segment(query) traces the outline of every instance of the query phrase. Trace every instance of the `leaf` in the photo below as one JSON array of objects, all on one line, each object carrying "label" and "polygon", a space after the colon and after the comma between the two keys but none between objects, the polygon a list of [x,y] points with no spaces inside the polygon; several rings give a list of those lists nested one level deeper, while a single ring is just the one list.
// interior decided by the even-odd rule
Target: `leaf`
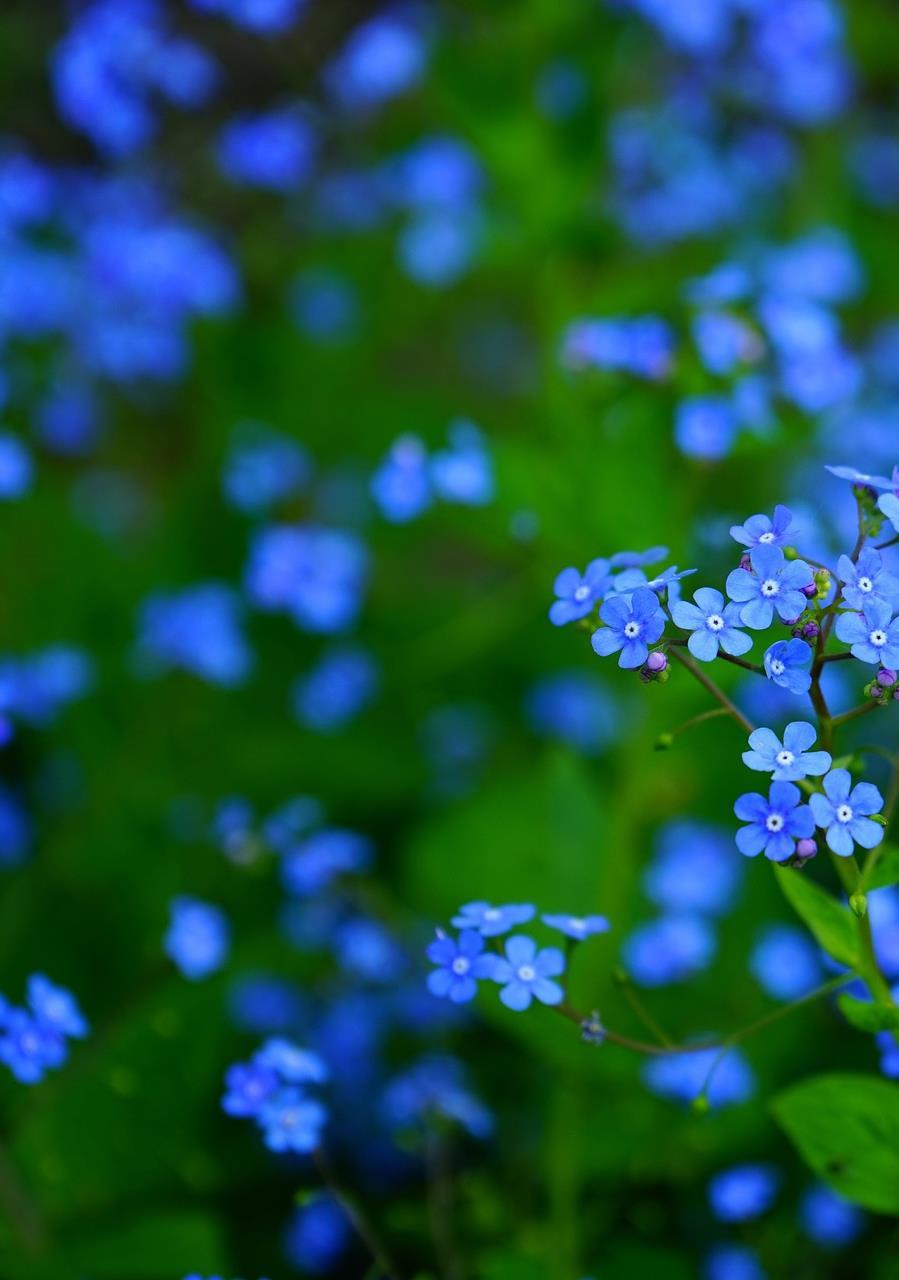
[{"label": "leaf", "polygon": [[861,1031],[872,1033],[884,1031],[899,1030],[899,1008],[883,1004],[863,1001],[847,995],[838,998],[839,1007],[847,1021]]},{"label": "leaf", "polygon": [[875,1212],[899,1215],[899,1085],[865,1075],[847,1073],[812,1077],[778,1095],[770,1105],[775,1118],[813,1171],[844,1197]]},{"label": "leaf", "polygon": [[775,867],[775,873],[784,894],[797,913],[807,925],[820,945],[837,961],[854,969],[859,965],[858,941],[854,918],[848,909],[799,870]]},{"label": "leaf", "polygon": [[899,884],[899,846],[884,846],[881,851],[870,875],[863,875],[863,888],[868,891]]}]

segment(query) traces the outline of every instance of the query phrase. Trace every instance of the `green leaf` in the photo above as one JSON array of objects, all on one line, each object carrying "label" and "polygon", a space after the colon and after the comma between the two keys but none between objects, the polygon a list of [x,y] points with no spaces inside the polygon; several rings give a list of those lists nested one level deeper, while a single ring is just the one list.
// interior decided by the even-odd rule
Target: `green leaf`
[{"label": "green leaf", "polygon": [[818,942],[834,959],[854,969],[859,963],[857,932],[852,914],[833,897],[800,871],[789,868],[775,868],[775,873],[784,895],[811,931]]},{"label": "green leaf", "polygon": [[773,1114],[808,1165],[834,1189],[853,1202],[876,1212],[899,1215],[899,1085],[872,1077],[848,1073],[812,1077],[778,1095],[771,1104]]},{"label": "green leaf", "polygon": [[867,891],[899,884],[899,846],[884,846],[880,851],[878,859],[870,875],[863,875],[863,886]]},{"label": "green leaf", "polygon": [[846,1020],[861,1031],[872,1033],[894,1030],[899,1030],[899,1008],[883,1004],[863,1001],[844,994],[837,1001]]}]

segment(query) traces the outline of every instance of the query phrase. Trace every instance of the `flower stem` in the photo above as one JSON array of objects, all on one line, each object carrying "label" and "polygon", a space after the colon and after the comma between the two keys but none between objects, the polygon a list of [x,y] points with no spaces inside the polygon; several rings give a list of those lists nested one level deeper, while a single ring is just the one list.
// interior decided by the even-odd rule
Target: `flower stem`
[{"label": "flower stem", "polygon": [[671,656],[687,669],[698,681],[744,729],[748,734],[754,730],[754,725],[748,719],[711,678],[703,671],[699,669],[695,662],[678,648],[670,648]]},{"label": "flower stem", "polygon": [[871,699],[857,707],[833,717],[832,724],[832,728],[834,729],[859,717],[879,708],[882,704],[875,699]]},{"label": "flower stem", "polygon": [[388,1252],[366,1218],[350,1196],[345,1193],[323,1148],[319,1146],[313,1153],[313,1160],[324,1183],[344,1211],[359,1237],[366,1246],[374,1261],[376,1269],[388,1280],[401,1280],[401,1274],[392,1261]]}]

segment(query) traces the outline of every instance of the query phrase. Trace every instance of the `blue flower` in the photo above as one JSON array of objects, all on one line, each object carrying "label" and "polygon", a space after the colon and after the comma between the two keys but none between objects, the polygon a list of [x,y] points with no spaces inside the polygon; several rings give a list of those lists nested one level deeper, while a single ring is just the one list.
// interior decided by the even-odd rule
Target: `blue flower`
[{"label": "blue flower", "polygon": [[790,925],[773,925],[764,929],[754,945],[750,956],[749,969],[765,992],[773,998],[787,1001],[796,999],[808,993],[822,982],[821,954],[806,931]]},{"label": "blue flower", "polygon": [[464,1073],[458,1061],[446,1055],[428,1055],[418,1060],[413,1066],[391,1081],[384,1092],[381,1108],[383,1118],[391,1129],[408,1130],[413,1127],[433,1125],[435,1116],[457,1122],[473,1137],[483,1139],[489,1136],[493,1128],[493,1117],[483,1104],[467,1087]]},{"label": "blue flower", "polygon": [[878,508],[887,518],[897,532],[899,532],[899,496],[895,493],[888,493],[881,496],[877,504]]},{"label": "blue flower", "polygon": [[814,832],[815,823],[810,806],[799,803],[801,795],[798,787],[789,782],[772,782],[768,799],[757,793],[747,793],[737,799],[734,808],[735,816],[749,824],[739,829],[736,836],[737,847],[744,855],[753,857],[762,852],[773,861],[785,861],[794,854],[796,840],[810,837]]},{"label": "blue flower", "polygon": [[344,108],[363,110],[370,109],[412,88],[423,75],[426,64],[426,49],[422,38],[415,26],[404,14],[377,14],[354,29],[342,49],[326,70],[325,77],[328,89]]},{"label": "blue flower", "polygon": [[848,857],[853,854],[855,842],[866,849],[874,848],[884,838],[884,828],[872,820],[871,815],[880,813],[883,807],[883,799],[877,787],[870,783],[860,782],[852,789],[850,772],[845,769],[833,769],[823,780],[825,794],[817,793],[810,797],[811,812],[817,826],[826,831],[827,844],[837,856]]},{"label": "blue flower", "polygon": [[554,626],[560,626],[587,616],[610,588],[612,583],[609,560],[599,558],[589,562],[583,575],[577,569],[570,567],[562,570],[555,579],[553,589],[557,599],[550,608],[549,617]]},{"label": "blue flower", "polygon": [[226,1091],[222,1099],[222,1108],[228,1114],[235,1117],[256,1117],[262,1108],[277,1092],[280,1086],[278,1075],[273,1069],[255,1060],[248,1063],[236,1063],[227,1070],[225,1078]]},{"label": "blue flower", "polygon": [[732,571],[727,577],[726,590],[731,599],[742,603],[741,620],[752,629],[763,630],[771,625],[775,610],[781,619],[788,622],[800,616],[809,602],[801,589],[813,583],[812,571],[803,560],[787,562],[781,548],[769,545],[758,545],[750,551],[751,571],[741,568]]},{"label": "blue flower", "polygon": [[368,570],[368,550],[354,534],[315,526],[276,526],[261,530],[252,544],[247,574],[247,591],[256,607],[270,611],[286,610],[300,627],[314,633],[332,633],[346,628],[354,621],[359,610]]},{"label": "blue flower", "polygon": [[452,918],[452,923],[458,928],[475,930],[485,937],[494,937],[507,932],[517,925],[528,922],[534,917],[536,909],[533,904],[512,904],[496,907],[482,901],[475,901],[462,906],[458,914]]},{"label": "blue flower", "polygon": [[709,1201],[714,1214],[719,1220],[727,1222],[744,1222],[757,1217],[768,1209],[774,1200],[779,1184],[779,1178],[775,1170],[764,1164],[747,1164],[734,1167],[719,1174],[710,1182],[708,1190]]},{"label": "blue flower", "polygon": [[895,472],[892,480],[885,477],[864,472],[853,467],[828,465],[826,469],[839,478],[847,480],[854,484],[881,490],[890,490],[894,488],[896,481]]},{"label": "blue flower", "polygon": [[311,896],[324,890],[337,876],[366,870],[373,859],[373,848],[367,837],[349,830],[337,828],[326,828],[309,835],[300,842],[292,845],[286,850],[282,864],[282,880],[288,892],[298,896]]},{"label": "blue flower", "polygon": [[271,1150],[277,1152],[291,1151],[301,1153],[309,1153],[318,1146],[321,1133],[327,1118],[326,1110],[321,1103],[306,1096],[297,1088],[286,1088],[280,1090],[265,1102],[258,1113],[258,1120],[263,1131],[265,1144]]},{"label": "blue flower", "polygon": [[707,1048],[691,1053],[655,1057],[645,1063],[641,1074],[644,1082],[651,1091],[657,1095],[690,1104],[704,1092],[712,1109],[744,1102],[755,1093],[756,1083],[751,1068],[739,1049],[733,1051],[722,1059],[717,1048]]},{"label": "blue flower", "polygon": [[850,644],[853,656],[863,662],[881,665],[891,668],[899,667],[899,617],[893,618],[893,607],[882,600],[870,600],[864,607],[861,613],[845,613],[838,616],[835,629],[837,637],[845,643]]},{"label": "blue flower", "polygon": [[172,902],[170,925],[164,939],[164,950],[185,977],[192,981],[202,980],[221,968],[227,958],[230,945],[230,929],[226,916],[218,907],[190,897],[179,897]]},{"label": "blue flower", "polygon": [[312,1083],[323,1083],[328,1077],[328,1072],[324,1063],[318,1055],[283,1038],[275,1037],[266,1041],[256,1054],[254,1060],[258,1064],[271,1069],[284,1081],[291,1084]]},{"label": "blue flower", "polygon": [[832,756],[826,751],[809,752],[808,748],[815,742],[817,734],[814,726],[807,722],[793,722],[787,724],[782,742],[770,728],[758,728],[749,735],[750,750],[743,753],[743,762],[753,771],[770,772],[774,781],[798,781],[808,776],[818,776],[826,773],[832,762]]},{"label": "blue flower", "polygon": [[260,34],[271,35],[285,33],[294,23],[307,4],[307,0],[188,0],[193,7],[202,11],[219,14],[236,25]]},{"label": "blue flower", "polygon": [[43,1026],[63,1036],[82,1038],[88,1034],[88,1025],[82,1014],[74,997],[70,992],[54,984],[42,974],[34,974],[29,979],[27,988],[29,1005],[37,1021]]},{"label": "blue flower", "polygon": [[6,432],[0,432],[0,501],[5,500],[17,499],[25,495],[31,487],[33,478],[33,466],[30,454],[15,436]]},{"label": "blue flower", "polygon": [[712,925],[701,916],[680,914],[665,916],[646,923],[634,930],[625,942],[622,955],[626,968],[638,983],[647,987],[660,987],[685,980],[706,969],[716,953],[716,937]]},{"label": "blue flower", "polygon": [[664,631],[665,617],[655,593],[647,588],[638,588],[629,599],[614,597],[604,602],[600,610],[600,617],[606,625],[594,632],[591,641],[594,651],[602,657],[621,650],[618,666],[629,669],[641,666],[648,658],[648,644],[657,641]]},{"label": "blue flower", "polygon": [[721,915],[732,905],[743,869],[742,864],[732,856],[732,834],[711,825],[686,819],[674,819],[659,831],[655,854],[645,873],[643,883],[646,894],[656,905],[673,914]]},{"label": "blue flower", "polygon": [[435,453],[430,463],[431,477],[435,491],[443,500],[468,506],[483,506],[491,501],[494,493],[493,466],[482,432],[470,421],[459,419],[450,424],[448,431],[448,447]]},{"label": "blue flower", "polygon": [[827,1249],[841,1248],[851,1244],[864,1229],[865,1215],[860,1209],[822,1182],[809,1188],[802,1197],[799,1208],[799,1222],[806,1235],[820,1247]]},{"label": "blue flower", "polygon": [[453,1003],[465,1003],[474,998],[477,988],[477,981],[491,977],[497,957],[492,953],[486,953],[482,935],[472,928],[463,928],[457,942],[438,930],[437,938],[427,948],[427,956],[438,968],[428,975],[427,985],[432,994],[441,997],[448,997]]},{"label": "blue flower", "polygon": [[658,563],[665,559],[669,552],[667,547],[659,545],[648,548],[642,552],[627,550],[614,553],[610,559],[610,565],[613,569],[628,568],[638,568]]},{"label": "blue flower", "polygon": [[604,683],[591,672],[572,670],[544,676],[526,694],[525,708],[530,723],[538,734],[559,739],[589,754],[595,754],[608,747],[615,741],[620,722],[618,706]]},{"label": "blue flower", "polygon": [[795,694],[805,694],[811,686],[811,675],[807,668],[811,662],[812,650],[804,640],[794,638],[788,641],[778,641],[771,645],[765,653],[763,661],[766,674],[769,680]]},{"label": "blue flower", "polygon": [[676,625],[692,632],[686,645],[693,656],[702,661],[712,661],[718,654],[720,647],[726,654],[738,655],[746,653],[752,646],[752,639],[736,627],[741,619],[741,606],[732,602],[725,605],[724,596],[716,590],[709,588],[701,588],[694,593],[695,604],[683,601],[675,602],[671,607],[672,618]]},{"label": "blue flower", "polygon": [[309,479],[311,465],[307,455],[300,445],[288,437],[262,427],[247,425],[236,432],[223,470],[222,485],[227,502],[239,510],[250,513],[259,512],[299,491]]},{"label": "blue flower", "polygon": [[726,457],[729,453],[737,435],[738,425],[733,406],[726,398],[718,396],[702,396],[683,400],[677,407],[674,434],[675,441],[680,451],[688,457],[716,461]]},{"label": "blue flower", "polygon": [[172,667],[184,669],[205,680],[225,686],[237,685],[245,681],[252,665],[252,655],[241,629],[239,600],[231,589],[215,583],[206,583],[172,594],[155,594],[144,601],[139,612],[138,654],[149,669]]},{"label": "blue flower", "polygon": [[590,915],[581,917],[568,915],[554,914],[543,914],[540,919],[548,926],[561,932],[567,937],[579,941],[595,935],[607,932],[611,927],[607,918],[597,915]]},{"label": "blue flower", "polygon": [[757,514],[748,518],[743,525],[735,525],[730,528],[730,536],[740,544],[750,548],[769,545],[782,547],[789,542],[792,528],[793,514],[786,506],[779,504],[775,508],[773,518],[763,514]]},{"label": "blue flower", "polygon": [[899,580],[884,568],[882,558],[876,549],[867,546],[861,551],[856,564],[846,555],[840,557],[837,567],[839,580],[843,583],[842,597],[852,609],[862,610],[871,602],[889,605],[894,611],[899,605]]},{"label": "blue flower", "polygon": [[0,1060],[5,1064],[20,1083],[31,1084],[39,1083],[47,1070],[60,1066],[66,1058],[65,1041],[59,1031],[21,1009],[6,1008],[0,1021]]},{"label": "blue flower", "polygon": [[387,455],[373,475],[370,484],[372,496],[385,519],[398,524],[411,521],[428,509],[433,500],[427,452],[422,441],[415,435],[403,435],[393,442]]},{"label": "blue flower", "polygon": [[677,566],[672,566],[651,578],[640,568],[627,568],[612,579],[612,589],[615,594],[629,598],[637,588],[646,587],[659,595],[677,585],[682,579],[695,573],[697,569],[678,570]]},{"label": "blue flower", "polygon": [[313,669],[294,683],[291,693],[292,707],[297,720],[308,728],[321,733],[335,732],[345,726],[370,702],[376,691],[379,679],[378,667],[373,658],[363,648],[348,648],[330,649]]},{"label": "blue flower", "polygon": [[554,979],[565,971],[565,960],[562,952],[556,948],[537,949],[537,945],[531,938],[521,935],[512,935],[505,944],[505,957],[497,957],[489,976],[503,987],[499,998],[510,1010],[521,1011],[527,1009],[534,998],[546,1005],[557,1005],[564,999],[564,990]]},{"label": "blue flower", "polygon": [[703,1280],[767,1280],[767,1274],[764,1270],[756,1252],[747,1246],[726,1244],[714,1246],[707,1256],[703,1273]]},{"label": "blue flower", "polygon": [[320,1275],[331,1274],[353,1237],[353,1229],[346,1211],[340,1201],[330,1194],[316,1194],[307,1199],[295,1211],[283,1235],[283,1252],[290,1266],[297,1271]]},{"label": "blue flower", "polygon": [[316,147],[315,133],[294,107],[252,115],[244,115],[233,120],[224,127],[218,140],[218,163],[223,174],[234,183],[280,192],[290,191],[302,183],[310,174]]}]

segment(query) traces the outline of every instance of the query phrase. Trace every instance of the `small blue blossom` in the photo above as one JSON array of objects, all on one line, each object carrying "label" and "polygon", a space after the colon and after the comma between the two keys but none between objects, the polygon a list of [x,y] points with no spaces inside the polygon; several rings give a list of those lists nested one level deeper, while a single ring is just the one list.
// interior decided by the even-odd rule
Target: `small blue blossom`
[{"label": "small blue blossom", "polygon": [[713,1212],[718,1219],[725,1222],[744,1222],[758,1217],[771,1206],[778,1190],[779,1178],[775,1170],[764,1164],[746,1164],[734,1167],[719,1174],[710,1182],[708,1190],[709,1201]]},{"label": "small blue blossom", "polygon": [[587,616],[611,587],[612,581],[609,561],[599,557],[588,564],[583,574],[573,567],[563,569],[554,580],[553,589],[557,598],[550,608],[549,617],[554,626],[560,626]]},{"label": "small blue blossom", "polygon": [[464,1003],[473,999],[476,993],[478,980],[490,978],[497,958],[493,952],[485,953],[485,943],[480,933],[470,928],[463,928],[459,936],[458,942],[438,930],[437,937],[427,948],[428,958],[438,967],[428,975],[427,985],[433,995],[449,998],[453,1003]]},{"label": "small blue blossom", "polygon": [[644,567],[656,564],[664,560],[669,553],[669,549],[665,546],[657,545],[640,552],[627,550],[614,553],[610,558],[610,566],[614,569],[628,569]]},{"label": "small blue blossom", "polygon": [[88,1033],[88,1026],[73,995],[65,989],[57,986],[42,974],[34,974],[29,979],[27,988],[28,1002],[34,1016],[38,1023],[64,1037],[84,1038]]},{"label": "small blue blossom", "polygon": [[263,1132],[265,1144],[271,1151],[280,1152],[292,1151],[303,1154],[313,1151],[319,1144],[321,1132],[327,1120],[326,1110],[320,1102],[309,1098],[296,1088],[286,1088],[280,1090],[267,1100],[258,1113],[258,1121]]},{"label": "small blue blossom", "polygon": [[691,1105],[702,1093],[713,1109],[743,1102],[752,1097],[756,1089],[756,1081],[749,1064],[738,1048],[722,1059],[718,1048],[707,1048],[691,1053],[655,1057],[645,1063],[641,1074],[644,1082],[654,1094]]},{"label": "small blue blossom", "polygon": [[539,734],[563,741],[588,754],[595,755],[615,742],[621,719],[619,708],[605,684],[591,672],[572,670],[544,676],[527,692],[524,707],[530,724]]},{"label": "small blue blossom", "polygon": [[247,572],[247,590],[255,606],[263,610],[288,612],[301,629],[316,633],[332,633],[345,629],[354,621],[359,610],[368,571],[367,549],[353,533],[313,526],[275,526],[261,530],[252,544]]},{"label": "small blue blossom", "polygon": [[536,913],[534,904],[513,904],[497,907],[481,900],[462,905],[458,914],[452,918],[452,923],[458,928],[475,930],[484,937],[492,937],[501,935],[518,925],[530,921]]},{"label": "small blue blossom", "polygon": [[329,1194],[318,1194],[307,1199],[295,1211],[284,1233],[283,1246],[285,1258],[296,1271],[321,1275],[330,1274],[351,1242],[353,1232],[352,1225],[345,1209],[337,1198]]},{"label": "small blue blossom", "polygon": [[827,844],[833,852],[842,857],[852,856],[856,843],[866,849],[874,848],[884,838],[884,828],[872,819],[871,815],[879,814],[883,807],[883,799],[877,787],[870,783],[860,782],[853,788],[850,772],[845,769],[833,769],[823,780],[825,794],[814,793],[809,801],[816,826],[826,831]]},{"label": "small blue blossom", "polygon": [[864,1229],[865,1215],[860,1209],[822,1182],[809,1188],[802,1197],[799,1208],[799,1220],[801,1228],[810,1239],[822,1249],[841,1249],[854,1242]]},{"label": "small blue blossom", "polygon": [[674,431],[675,442],[682,453],[688,457],[716,461],[726,457],[730,453],[738,432],[738,423],[731,401],[719,396],[701,396],[683,400],[677,407]]},{"label": "small blue blossom", "polygon": [[192,981],[202,980],[218,970],[226,961],[230,946],[230,929],[226,916],[218,907],[189,897],[179,897],[172,902],[170,924],[164,940],[165,952],[185,977]]},{"label": "small blue blossom", "polygon": [[174,594],[156,594],[145,600],[140,609],[138,624],[138,657],[149,670],[171,667],[184,669],[204,680],[225,686],[237,685],[245,681],[252,665],[252,655],[241,628],[241,611],[238,597],[229,587],[208,582]]},{"label": "small blue blossom", "polygon": [[543,914],[540,919],[548,926],[561,932],[567,937],[577,941],[582,941],[589,937],[608,932],[611,926],[607,918],[599,915],[576,916],[557,914]]},{"label": "small blue blossom", "polygon": [[811,686],[811,675],[809,669],[812,657],[812,649],[804,640],[794,638],[788,641],[777,641],[769,647],[764,656],[763,663],[767,678],[777,685],[796,695],[807,693]]},{"label": "small blue blossom", "polygon": [[635,929],[625,941],[622,956],[626,969],[641,986],[656,988],[683,981],[706,969],[713,960],[716,949],[715,931],[707,920],[697,915],[671,914],[646,923]]},{"label": "small blue blossom", "polygon": [[800,804],[801,791],[791,782],[773,782],[767,799],[758,793],[746,793],[735,802],[734,811],[738,818],[749,824],[739,829],[736,836],[737,847],[744,855],[753,857],[762,852],[772,861],[782,862],[793,856],[796,840],[811,837],[816,825],[809,805]]},{"label": "small blue blossom", "polygon": [[309,458],[301,446],[288,437],[262,427],[250,425],[239,428],[236,433],[223,470],[222,485],[227,502],[242,512],[253,513],[265,511],[272,505],[300,491],[308,480],[311,470]]},{"label": "small blue blossom", "polygon": [[286,33],[293,25],[309,0],[187,0],[193,7],[202,11],[217,14],[229,20],[235,25],[261,35],[274,35]]},{"label": "small blue blossom", "polygon": [[35,1084],[41,1081],[46,1071],[61,1066],[67,1056],[64,1038],[58,1030],[21,1009],[6,1007],[0,1020],[0,1060],[5,1064],[20,1083]]},{"label": "small blue blossom", "polygon": [[225,1080],[226,1089],[221,1105],[226,1114],[237,1117],[256,1117],[267,1101],[274,1096],[280,1086],[278,1075],[273,1069],[254,1060],[248,1063],[238,1063],[231,1066],[226,1073]]},{"label": "small blue blossom", "polygon": [[694,593],[695,604],[679,600],[671,605],[671,613],[674,623],[682,629],[691,631],[687,646],[691,654],[699,660],[709,662],[718,656],[719,648],[727,654],[738,655],[746,653],[752,646],[752,639],[737,628],[741,618],[741,605],[734,603],[725,603],[724,596],[716,590],[709,588],[701,588]]},{"label": "small blue blossom", "polygon": [[221,132],[218,142],[218,163],[221,171],[233,183],[279,192],[292,191],[310,175],[317,141],[310,125],[296,109],[289,108],[233,119]]},{"label": "small blue blossom", "polygon": [[383,1118],[392,1130],[408,1130],[414,1127],[433,1125],[435,1116],[461,1125],[473,1138],[486,1139],[493,1131],[493,1117],[480,1100],[468,1090],[462,1068],[456,1060],[446,1055],[429,1055],[418,1060],[411,1068],[394,1078],[385,1089],[381,1109]]},{"label": "small blue blossom", "polygon": [[762,353],[762,345],[756,332],[741,318],[725,311],[708,310],[698,313],[692,323],[692,335],[702,363],[709,372],[720,375],[730,375],[738,366],[757,360]]},{"label": "small blue blossom", "polygon": [[328,1078],[328,1072],[324,1063],[318,1055],[283,1038],[275,1037],[266,1041],[256,1054],[253,1060],[258,1064],[272,1070],[284,1081],[291,1084],[322,1083]]},{"label": "small blue blossom", "polygon": [[405,523],[418,517],[432,504],[433,498],[427,452],[421,440],[413,435],[403,435],[392,444],[386,457],[372,476],[370,487],[373,499],[384,517],[393,523]]},{"label": "small blue blossom", "polygon": [[731,832],[688,819],[674,819],[659,831],[654,858],[644,874],[644,891],[651,901],[673,915],[722,915],[732,906],[743,868],[739,861],[733,858]]},{"label": "small blue blossom", "polygon": [[372,656],[361,648],[339,648],[328,651],[313,669],[294,683],[291,693],[291,702],[296,719],[308,728],[321,733],[330,733],[341,729],[366,707],[376,693],[379,680],[378,666]]},{"label": "small blue blossom", "polygon": [[33,480],[33,466],[30,454],[15,436],[6,432],[0,432],[0,501],[17,499],[24,496],[30,490]]},{"label": "small blue blossom", "polygon": [[346,43],[327,69],[325,76],[327,87],[340,104],[347,109],[369,110],[412,88],[422,77],[426,64],[426,49],[422,38],[415,26],[401,14],[384,13],[375,16],[354,28]]},{"label": "small blue blossom", "polygon": [[748,518],[743,525],[735,525],[730,528],[730,535],[737,542],[749,548],[767,545],[783,547],[790,541],[791,534],[795,533],[792,526],[793,514],[785,505],[777,504],[772,518],[759,513]]},{"label": "small blue blossom", "polygon": [[327,828],[311,834],[285,851],[282,866],[282,878],[286,891],[300,897],[312,896],[327,888],[339,875],[351,874],[367,870],[373,859],[373,848],[367,837],[350,830],[335,828]]},{"label": "small blue blossom", "polygon": [[866,547],[861,551],[856,564],[845,554],[839,558],[837,568],[839,580],[843,585],[842,597],[850,608],[861,611],[871,602],[886,605],[894,612],[899,606],[899,579],[884,568],[882,557],[874,547]]},{"label": "small blue blossom", "polygon": [[817,735],[814,726],[807,722],[793,721],[786,726],[782,742],[770,728],[758,728],[749,735],[750,750],[743,753],[743,762],[752,770],[771,773],[773,780],[795,782],[809,776],[818,776],[826,773],[832,762],[832,756],[826,751],[809,752],[808,748],[815,742]]},{"label": "small blue blossom", "polygon": [[431,477],[435,492],[445,501],[468,506],[483,506],[491,501],[494,493],[493,466],[482,432],[471,422],[460,419],[453,422],[448,429],[448,446],[434,454],[430,465]]},{"label": "small blue blossom", "polygon": [[813,583],[812,571],[804,561],[786,561],[781,548],[770,545],[758,545],[750,551],[751,571],[741,568],[734,570],[727,577],[726,590],[731,599],[742,603],[741,617],[744,624],[755,630],[763,630],[771,625],[775,611],[783,621],[790,622],[801,615],[808,602],[801,588]]},{"label": "small blue blossom", "polygon": [[605,601],[600,610],[600,618],[605,625],[593,633],[591,642],[594,650],[599,656],[608,656],[620,650],[619,666],[626,669],[641,667],[648,657],[648,645],[657,641],[664,631],[665,617],[655,593],[647,588],[638,588],[628,600],[622,597],[615,597]]},{"label": "small blue blossom", "polygon": [[764,929],[753,946],[749,962],[750,971],[767,995],[779,1000],[792,1001],[808,993],[823,981],[820,953],[807,932],[794,926],[777,924]]},{"label": "small blue blossom", "polygon": [[850,644],[853,656],[863,662],[880,665],[892,669],[899,666],[899,617],[893,618],[893,606],[885,601],[871,599],[865,604],[861,613],[843,613],[838,616],[835,629],[836,635],[842,642]]},{"label": "small blue blossom", "polygon": [[707,1255],[703,1272],[703,1280],[767,1280],[767,1274],[764,1270],[756,1252],[747,1246],[740,1245],[722,1244],[713,1248]]},{"label": "small blue blossom", "polygon": [[496,957],[490,977],[502,986],[499,999],[510,1009],[520,1011],[527,1009],[534,998],[546,1005],[557,1005],[565,998],[563,988],[553,980],[565,971],[564,954],[558,948],[546,948],[539,950],[531,938],[521,935],[512,935],[505,944],[505,957]]}]

